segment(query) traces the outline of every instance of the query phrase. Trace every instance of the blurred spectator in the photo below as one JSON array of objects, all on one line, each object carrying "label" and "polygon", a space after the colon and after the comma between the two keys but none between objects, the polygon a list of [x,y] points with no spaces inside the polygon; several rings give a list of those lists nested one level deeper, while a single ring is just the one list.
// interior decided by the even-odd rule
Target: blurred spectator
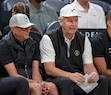
[{"label": "blurred spectator", "polygon": [[100,28],[98,29],[102,28],[102,29],[106,28],[105,17],[104,11],[103,11],[102,7],[96,4],[91,3],[90,0],[75,0],[72,4],[72,6],[76,7],[79,11],[80,12],[80,16],[81,16],[79,19],[78,28],[90,28],[97,29]]},{"label": "blurred spectator", "polygon": [[21,77],[27,80],[28,81],[31,94],[32,95],[58,95],[58,92],[55,85],[53,83],[49,82],[42,81],[42,77],[39,71],[39,63],[40,59],[39,52],[39,45],[29,36],[30,28],[34,24],[30,22],[29,17],[24,14],[19,13],[12,16],[9,22],[9,27],[10,25],[11,32],[10,32],[4,37],[3,38],[0,43],[0,62],[1,68],[0,75],[2,76],[6,76]]},{"label": "blurred spectator", "polygon": [[109,83],[109,94],[107,95],[111,95],[111,10],[106,16],[107,31],[103,32],[100,33],[95,35],[92,39],[91,42],[92,40],[93,51],[93,55],[94,63],[99,73],[99,74],[103,75],[107,77],[109,82],[108,85]]},{"label": "blurred spectator", "polygon": [[[26,5],[26,4],[22,2],[19,2],[17,3],[13,6],[11,12],[12,10],[12,15],[14,15],[18,13],[21,13],[26,14],[30,19],[29,15],[30,11],[28,5]],[[29,36],[30,35],[38,44],[40,41],[42,36],[41,36],[40,32],[37,32],[39,31],[32,26],[30,30]],[[10,28],[11,27],[7,26],[3,29],[2,33],[2,37],[6,35],[10,30]]]},{"label": "blurred spectator", "polygon": [[[40,42],[41,62],[43,65],[47,74],[49,75],[48,79],[56,84],[60,93],[60,95],[101,95],[107,95],[107,79],[103,77],[99,77],[99,76],[94,66],[92,56],[92,50],[90,42],[88,38],[78,32],[78,18],[79,14],[77,10],[71,5],[69,4],[65,6],[60,10],[60,19],[59,17],[60,28],[52,31],[51,33],[48,33],[43,36],[41,42]],[[83,88],[82,90],[79,86],[84,84]],[[87,78],[84,76],[85,74],[89,76]],[[90,83],[93,84],[95,85],[91,86]],[[98,86],[94,84],[96,83],[97,84],[98,82]],[[88,88],[86,91],[85,87]],[[103,80],[104,78],[105,80],[105,81]]]},{"label": "blurred spectator", "polygon": [[37,28],[38,30],[41,34],[42,36],[47,26],[52,22],[57,20],[58,18],[58,17],[55,11],[52,9],[48,7],[43,5],[41,2],[45,0],[29,0],[28,7],[29,5],[30,11],[30,18],[31,22],[35,23],[36,25],[35,26],[36,30]]}]

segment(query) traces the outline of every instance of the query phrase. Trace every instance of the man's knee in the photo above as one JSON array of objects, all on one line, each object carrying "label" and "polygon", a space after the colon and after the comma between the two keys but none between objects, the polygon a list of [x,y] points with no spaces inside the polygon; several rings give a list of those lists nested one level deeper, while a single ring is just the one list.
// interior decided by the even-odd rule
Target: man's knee
[{"label": "man's knee", "polygon": [[72,82],[69,78],[63,77],[59,78],[58,79],[58,83],[59,87],[60,85],[66,87],[72,87]]},{"label": "man's knee", "polygon": [[108,79],[104,76],[100,75],[99,81],[98,82],[99,84],[104,86],[108,86]]}]

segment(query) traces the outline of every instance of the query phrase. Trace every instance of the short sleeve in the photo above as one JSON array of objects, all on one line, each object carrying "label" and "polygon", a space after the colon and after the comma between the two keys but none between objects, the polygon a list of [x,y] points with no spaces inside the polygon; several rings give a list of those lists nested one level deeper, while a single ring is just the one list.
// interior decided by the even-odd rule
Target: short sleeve
[{"label": "short sleeve", "polygon": [[40,61],[40,52],[39,47],[39,43],[35,43],[35,50],[33,58],[33,60],[37,60]]},{"label": "short sleeve", "polygon": [[48,35],[44,35],[42,39],[41,38],[40,47],[41,61],[41,63],[48,62],[55,62],[55,51],[51,41]]},{"label": "short sleeve", "polygon": [[13,60],[10,47],[9,46],[7,43],[7,42],[2,41],[1,43],[0,41],[0,60],[2,65],[5,65],[9,63],[13,62]]},{"label": "short sleeve", "polygon": [[88,38],[86,37],[85,36],[85,41],[84,48],[83,57],[82,55],[83,59],[83,64],[88,64],[93,63],[92,56],[92,49],[91,44]]},{"label": "short sleeve", "polygon": [[92,47],[93,53],[93,57],[103,57],[104,55],[104,47],[101,41],[102,40],[100,40],[97,38],[92,38],[91,43],[92,41]]}]

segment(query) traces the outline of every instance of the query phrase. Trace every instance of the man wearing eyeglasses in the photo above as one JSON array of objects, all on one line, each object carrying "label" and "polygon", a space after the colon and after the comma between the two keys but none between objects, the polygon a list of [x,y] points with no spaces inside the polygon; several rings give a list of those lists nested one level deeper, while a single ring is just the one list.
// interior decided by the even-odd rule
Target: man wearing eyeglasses
[{"label": "man wearing eyeglasses", "polygon": [[[29,36],[30,28],[34,24],[30,22],[29,18],[24,14],[19,13],[12,16],[9,22],[9,27],[10,25],[11,32],[10,32],[4,37],[3,38],[0,43],[0,64],[2,69],[0,69],[0,76],[4,77],[6,76],[21,77],[27,80],[28,81],[31,94],[32,95],[58,95],[58,92],[55,85],[54,84],[50,82],[51,83],[44,82],[43,83],[42,78],[39,72],[39,61],[40,61],[38,44]],[[53,93],[53,94],[51,93],[52,91]]]}]

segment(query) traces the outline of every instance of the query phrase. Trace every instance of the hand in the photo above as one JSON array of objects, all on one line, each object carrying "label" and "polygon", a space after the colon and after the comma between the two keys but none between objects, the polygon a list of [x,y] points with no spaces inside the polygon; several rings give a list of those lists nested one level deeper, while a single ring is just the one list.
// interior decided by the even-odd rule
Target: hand
[{"label": "hand", "polygon": [[47,86],[46,82],[41,82],[42,90],[42,95],[48,95],[49,91],[48,84]]},{"label": "hand", "polygon": [[80,84],[84,82],[85,80],[84,75],[80,74],[82,73],[74,72],[76,73],[71,73],[69,77],[69,78],[77,84],[79,85]]},{"label": "hand", "polygon": [[88,82],[90,83],[94,83],[98,81],[99,80],[99,76],[97,72],[93,72],[89,74]]}]

